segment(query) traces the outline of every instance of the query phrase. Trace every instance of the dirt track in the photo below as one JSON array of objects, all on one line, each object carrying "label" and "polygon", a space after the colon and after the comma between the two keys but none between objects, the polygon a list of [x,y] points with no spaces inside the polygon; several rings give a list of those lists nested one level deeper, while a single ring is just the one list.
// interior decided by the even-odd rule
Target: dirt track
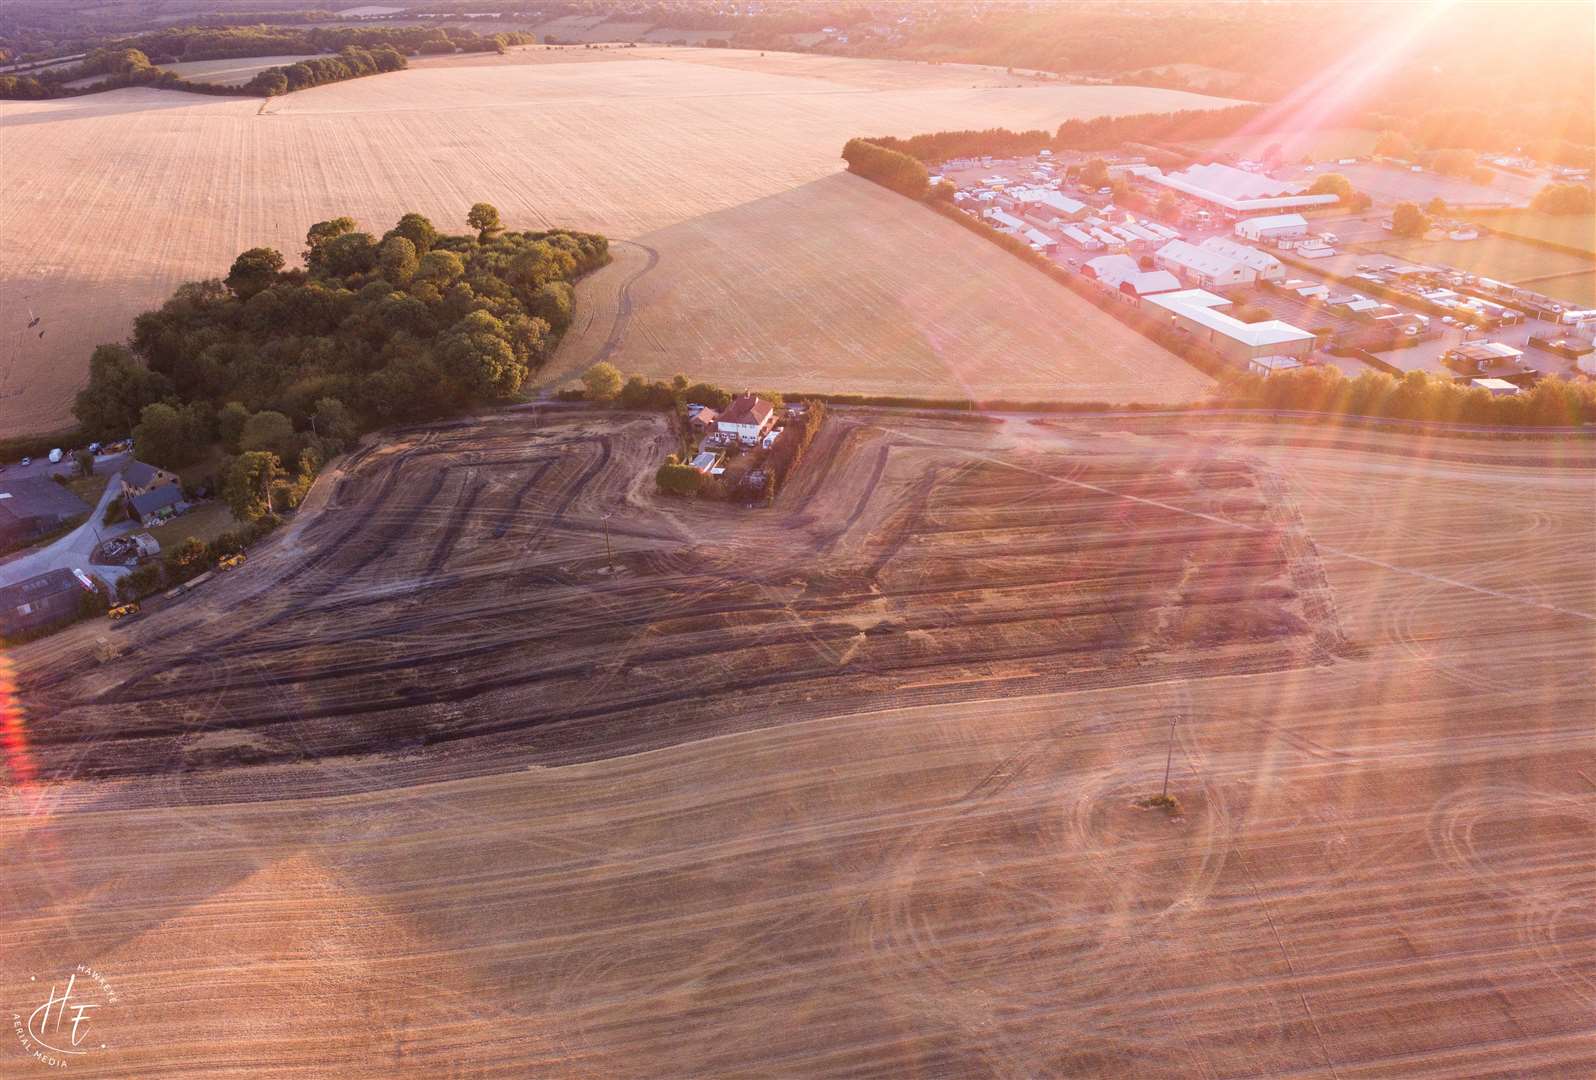
[{"label": "dirt track", "polygon": [[[1580,544],[1592,515],[1591,448],[1303,432],[1192,418],[988,423],[847,412],[831,421],[796,484],[769,511],[658,501],[644,468],[669,442],[659,419],[548,408],[403,433],[319,485],[301,519],[241,570],[118,633],[86,628],[17,651],[26,737],[8,744],[9,789],[0,821],[0,992],[8,1006],[80,961],[107,973],[123,1000],[100,1026],[109,1047],[74,1068],[105,1076],[1283,1075],[1361,1077],[1589,1074],[1596,985],[1596,764],[1591,732],[1596,573]],[[1173,716],[1176,821],[1134,803],[1159,788]],[[125,651],[97,662],[96,633]],[[606,520],[618,570],[606,570]]]}]

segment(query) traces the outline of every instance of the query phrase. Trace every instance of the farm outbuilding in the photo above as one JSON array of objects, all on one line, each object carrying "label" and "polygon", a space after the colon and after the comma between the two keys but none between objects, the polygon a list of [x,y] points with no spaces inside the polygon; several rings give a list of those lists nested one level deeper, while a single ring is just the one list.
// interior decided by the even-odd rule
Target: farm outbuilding
[{"label": "farm outbuilding", "polygon": [[1307,234],[1307,221],[1301,214],[1291,213],[1245,219],[1237,223],[1234,229],[1236,235],[1246,240],[1254,242],[1302,237]]},{"label": "farm outbuilding", "polygon": [[73,518],[88,512],[89,506],[64,486],[42,477],[27,477],[6,481],[0,477],[0,550],[9,549],[55,530]]},{"label": "farm outbuilding", "polygon": [[1247,363],[1261,357],[1278,356],[1304,358],[1311,354],[1316,340],[1312,333],[1279,320],[1246,323],[1218,309],[1231,305],[1228,299],[1200,289],[1189,289],[1175,292],[1155,294],[1144,298],[1144,303],[1164,309],[1175,324],[1238,364]]},{"label": "farm outbuilding", "polygon": [[1204,288],[1252,283],[1256,278],[1256,271],[1232,256],[1181,240],[1172,240],[1158,250],[1154,256],[1157,267],[1174,273],[1183,280]]},{"label": "farm outbuilding", "polygon": [[78,614],[89,587],[78,573],[67,569],[55,569],[0,590],[0,633],[9,636],[46,628],[69,620]]},{"label": "farm outbuilding", "polygon": [[1272,255],[1259,249],[1218,236],[1203,240],[1201,247],[1236,260],[1246,266],[1253,272],[1255,280],[1278,281],[1284,278],[1284,269],[1282,263]]}]

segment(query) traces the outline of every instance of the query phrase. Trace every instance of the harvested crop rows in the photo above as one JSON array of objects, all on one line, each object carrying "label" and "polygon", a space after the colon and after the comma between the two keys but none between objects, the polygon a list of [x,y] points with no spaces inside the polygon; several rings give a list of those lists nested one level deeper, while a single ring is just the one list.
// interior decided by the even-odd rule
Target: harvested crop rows
[{"label": "harvested crop rows", "polygon": [[[1396,437],[1187,418],[944,420],[846,409],[829,420],[796,481],[769,510],[659,499],[648,469],[674,442],[660,418],[550,406],[397,433],[321,480],[298,520],[232,573],[118,631],[78,628],[15,652],[28,720],[6,763],[39,781],[7,790],[0,835],[0,994],[79,961],[107,973],[124,999],[85,1075],[1004,1075],[1572,1076],[1596,1068],[1588,1021],[1596,995],[1592,655],[1596,570],[1576,553],[1589,525],[1596,452],[1585,446]],[[1169,754],[1177,817],[1135,805],[1158,790]],[[354,1018],[336,1039],[304,1037],[305,1016]]]},{"label": "harvested crop rows", "polygon": [[[376,233],[412,209],[456,230],[472,202],[491,200],[512,227],[565,226],[641,241],[662,251],[658,280],[638,362],[731,381],[746,369],[824,371],[837,391],[873,381],[858,357],[910,353],[929,374],[902,392],[941,394],[957,386],[965,367],[993,373],[1008,348],[1026,372],[1016,381],[1046,397],[1185,401],[1207,385],[1185,366],[1013,259],[997,260],[982,240],[837,174],[840,146],[852,134],[994,126],[1053,126],[1068,117],[1225,104],[1219,99],[1133,87],[1055,85],[979,69],[661,48],[623,50],[519,50],[506,57],[457,58],[260,102],[134,88],[60,101],[0,103],[0,179],[9,193],[0,210],[0,428],[6,434],[62,426],[94,345],[126,337],[132,317],[188,279],[223,275],[238,251],[264,243],[295,257],[309,223],[348,212]],[[767,312],[728,302],[726,325],[699,339],[706,308],[748,285],[752,265]],[[1067,338],[1049,355],[1041,338],[1053,325],[1072,328],[1095,346],[1088,352]],[[889,266],[868,291],[875,307],[849,306],[865,274]],[[1021,327],[1041,307],[1050,315],[1041,329]],[[929,360],[946,340],[963,351]],[[773,216],[767,231],[757,218],[763,201]]]}]

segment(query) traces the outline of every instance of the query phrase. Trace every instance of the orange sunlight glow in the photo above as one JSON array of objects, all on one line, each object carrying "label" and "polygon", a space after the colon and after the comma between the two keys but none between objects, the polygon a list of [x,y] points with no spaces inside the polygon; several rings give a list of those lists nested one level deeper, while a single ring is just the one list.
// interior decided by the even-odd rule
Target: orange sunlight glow
[{"label": "orange sunlight glow", "polygon": [[16,685],[15,664],[5,652],[0,651],[0,775],[10,784],[25,792],[33,786],[37,778],[37,772],[28,744],[21,698]]},{"label": "orange sunlight glow", "polygon": [[[1365,46],[1336,62],[1248,122],[1237,134],[1265,134],[1273,132],[1312,132],[1328,125],[1329,121],[1359,101],[1379,79],[1401,63],[1410,46],[1421,39],[1452,6],[1455,0],[1433,0],[1406,10],[1395,6],[1388,8],[1389,21],[1372,35]],[[1288,157],[1293,148],[1286,146]]]}]

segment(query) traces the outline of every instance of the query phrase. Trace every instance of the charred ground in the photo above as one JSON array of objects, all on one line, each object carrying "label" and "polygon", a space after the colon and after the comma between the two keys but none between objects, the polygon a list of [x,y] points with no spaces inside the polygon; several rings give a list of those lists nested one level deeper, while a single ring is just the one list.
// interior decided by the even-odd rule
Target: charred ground
[{"label": "charred ground", "polygon": [[[270,1077],[1048,1076],[1568,1077],[1596,1072],[1589,1022],[1596,995],[1595,753],[1596,571],[1588,555],[1596,449],[1581,443],[1429,438],[1185,416],[965,419],[840,409],[773,508],[660,500],[652,468],[673,444],[659,417],[550,407],[401,432],[351,458],[247,564],[120,631],[82,626],[15,652],[26,715],[0,741],[12,783],[0,795],[0,1000],[37,1005],[37,987],[82,962],[108,974],[125,1003],[94,1022],[106,1049],[73,1064],[83,1076]],[[1179,813],[1144,808],[1168,770]]]},{"label": "charred ground", "polygon": [[546,409],[408,430],[362,452],[339,470],[297,527],[241,574],[108,637],[114,660],[52,664],[23,678],[25,700],[43,717],[32,738],[49,775],[108,776],[415,750],[441,743],[480,743],[501,766],[507,753],[544,764],[608,756],[759,724],[846,712],[886,700],[901,705],[1287,668],[1330,661],[1343,643],[1313,544],[1269,471],[1245,456],[1192,445],[1159,454],[1111,439],[1013,440],[998,423],[852,415],[833,422],[809,455],[804,481],[767,510],[658,498],[643,481],[671,442],[659,417]]}]

